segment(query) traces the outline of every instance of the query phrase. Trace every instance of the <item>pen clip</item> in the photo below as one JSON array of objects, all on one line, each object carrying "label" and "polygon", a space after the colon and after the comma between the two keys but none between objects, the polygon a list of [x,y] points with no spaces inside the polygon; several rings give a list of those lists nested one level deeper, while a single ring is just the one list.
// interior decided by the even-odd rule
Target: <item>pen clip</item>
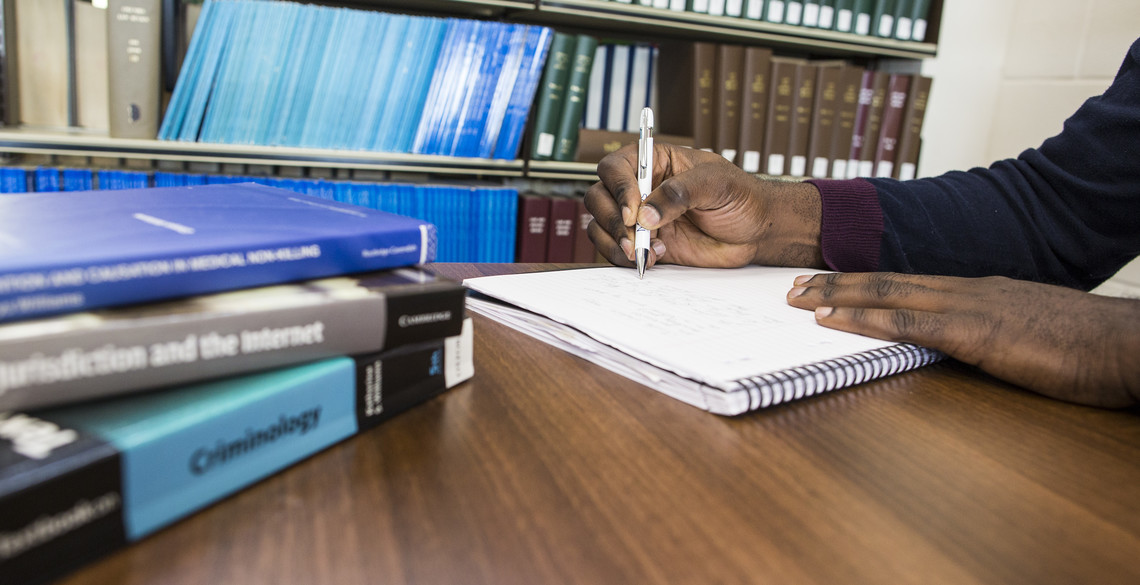
[{"label": "pen clip", "polygon": [[646,107],[641,111],[639,140],[638,163],[638,176],[643,179],[651,175],[652,171],[652,164],[653,114],[651,108]]}]

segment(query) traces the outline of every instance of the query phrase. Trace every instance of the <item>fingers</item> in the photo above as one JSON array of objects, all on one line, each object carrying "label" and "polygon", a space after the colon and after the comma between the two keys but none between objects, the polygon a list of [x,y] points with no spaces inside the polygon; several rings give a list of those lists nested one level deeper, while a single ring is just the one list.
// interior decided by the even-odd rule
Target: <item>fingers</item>
[{"label": "fingers", "polygon": [[615,209],[618,217],[622,219],[623,225],[631,227],[635,224],[636,211],[642,203],[637,183],[637,144],[630,144],[608,155],[599,162],[597,169],[598,176],[601,180],[600,185],[615,203]]},{"label": "fingers", "polygon": [[947,310],[949,304],[958,301],[958,296],[953,294],[955,287],[968,286],[967,279],[891,273],[828,273],[798,277],[788,295],[788,302],[794,306],[807,309],[822,307],[905,308],[914,310],[941,312]]},{"label": "fingers", "polygon": [[951,318],[944,314],[908,309],[882,309],[822,306],[815,310],[815,316],[818,323],[826,327],[890,341],[912,343],[937,349],[945,349],[949,341],[948,336],[954,334],[954,328],[948,326],[948,322]]}]

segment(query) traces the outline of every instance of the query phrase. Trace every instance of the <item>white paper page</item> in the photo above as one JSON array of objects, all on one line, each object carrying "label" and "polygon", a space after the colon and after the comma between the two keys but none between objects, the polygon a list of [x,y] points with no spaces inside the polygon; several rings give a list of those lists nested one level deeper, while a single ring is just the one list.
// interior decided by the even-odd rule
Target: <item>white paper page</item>
[{"label": "white paper page", "polygon": [[632,269],[609,267],[475,278],[464,281],[472,289],[574,327],[604,343],[661,368],[728,391],[737,388],[735,381],[895,344],[818,326],[811,312],[789,306],[785,298],[795,276],[819,271],[800,268],[747,267],[736,269],[712,269],[662,265],[651,268],[641,281]]}]

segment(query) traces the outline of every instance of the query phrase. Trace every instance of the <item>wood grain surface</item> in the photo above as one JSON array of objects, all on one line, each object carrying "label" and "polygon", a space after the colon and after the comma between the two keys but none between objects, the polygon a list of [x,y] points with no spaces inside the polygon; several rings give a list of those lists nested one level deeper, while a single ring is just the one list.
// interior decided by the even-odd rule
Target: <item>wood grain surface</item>
[{"label": "wood grain surface", "polygon": [[[329,584],[750,583],[803,584],[1140,583],[1140,412],[1099,410],[1054,401],[994,380],[954,361],[732,419],[708,414],[476,315],[476,378],[360,436],[350,439],[59,581],[68,584]],[[436,271],[457,278],[562,266],[436,264]]]}]

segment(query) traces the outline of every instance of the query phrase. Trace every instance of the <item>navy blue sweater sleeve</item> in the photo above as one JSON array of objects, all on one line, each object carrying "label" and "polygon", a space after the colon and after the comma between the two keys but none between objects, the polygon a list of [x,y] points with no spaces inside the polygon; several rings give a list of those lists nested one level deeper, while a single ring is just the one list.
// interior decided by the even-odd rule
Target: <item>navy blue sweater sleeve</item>
[{"label": "navy blue sweater sleeve", "polygon": [[883,221],[877,269],[893,271],[968,276],[1002,275],[1087,289],[1099,284],[1140,253],[1140,39],[1132,45],[1112,85],[1100,96],[1091,98],[1064,124],[1062,132],[1014,159],[1000,161],[987,168],[903,182],[886,179],[867,179],[877,190]]}]

